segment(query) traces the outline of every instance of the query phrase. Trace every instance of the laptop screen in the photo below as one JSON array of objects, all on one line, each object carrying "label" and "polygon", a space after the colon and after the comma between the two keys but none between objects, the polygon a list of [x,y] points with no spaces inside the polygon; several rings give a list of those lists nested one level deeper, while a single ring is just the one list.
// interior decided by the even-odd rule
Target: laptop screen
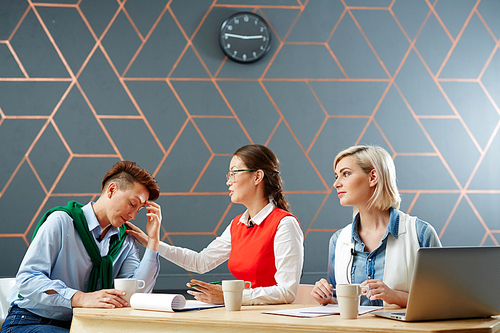
[{"label": "laptop screen", "polygon": [[500,314],[500,286],[498,281],[500,276],[500,247],[443,247],[441,248],[422,248],[418,250],[416,263],[408,300],[406,315],[406,320],[412,321],[425,320],[482,317]]}]

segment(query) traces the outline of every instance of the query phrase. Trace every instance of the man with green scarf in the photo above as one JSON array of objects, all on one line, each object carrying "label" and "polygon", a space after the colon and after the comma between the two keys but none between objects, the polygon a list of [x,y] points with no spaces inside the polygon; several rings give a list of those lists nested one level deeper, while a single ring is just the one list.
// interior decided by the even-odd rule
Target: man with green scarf
[{"label": "man with green scarf", "polygon": [[[128,306],[127,302],[121,298],[126,292],[114,289],[112,281],[116,278],[134,278],[145,280],[146,286],[142,291],[151,293],[159,271],[159,236],[161,225],[161,207],[152,201],[159,197],[159,188],[154,178],[145,170],[130,161],[120,161],[103,178],[101,195],[97,201],[83,205],[71,200],[67,206],[51,209],[43,216],[35,229],[32,241],[21,264],[16,279],[16,286],[9,292],[8,301],[12,306],[3,326],[1,332],[68,332],[71,321],[73,307],[96,307],[111,308]],[[141,208],[146,208],[147,224],[146,228],[149,239],[143,259],[139,260],[139,252],[133,237],[127,235],[124,223],[135,218]]]}]

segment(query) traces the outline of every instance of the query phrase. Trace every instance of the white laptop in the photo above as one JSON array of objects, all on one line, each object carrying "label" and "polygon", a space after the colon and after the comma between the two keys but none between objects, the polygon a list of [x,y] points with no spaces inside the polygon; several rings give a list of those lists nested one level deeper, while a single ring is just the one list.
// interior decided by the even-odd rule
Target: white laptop
[{"label": "white laptop", "polygon": [[418,250],[414,273],[409,293],[409,297],[406,310],[378,312],[372,313],[378,316],[407,321],[420,321],[465,318],[486,317],[500,314],[500,247],[444,247],[440,248],[422,248]]}]

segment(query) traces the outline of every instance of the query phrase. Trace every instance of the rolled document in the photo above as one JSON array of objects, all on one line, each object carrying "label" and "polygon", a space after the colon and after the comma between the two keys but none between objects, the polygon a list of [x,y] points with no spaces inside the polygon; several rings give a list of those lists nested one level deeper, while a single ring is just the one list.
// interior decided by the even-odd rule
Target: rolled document
[{"label": "rolled document", "polygon": [[140,293],[136,293],[132,295],[130,302],[132,308],[137,309],[143,310],[164,311],[173,312],[184,308],[186,304],[186,301],[183,295],[177,294],[156,294]]}]

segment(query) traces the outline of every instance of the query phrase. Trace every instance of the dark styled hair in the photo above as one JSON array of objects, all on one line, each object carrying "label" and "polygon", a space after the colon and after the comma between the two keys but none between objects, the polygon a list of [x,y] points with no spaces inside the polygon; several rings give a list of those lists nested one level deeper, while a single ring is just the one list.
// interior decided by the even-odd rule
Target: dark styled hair
[{"label": "dark styled hair", "polygon": [[128,161],[119,161],[107,172],[102,181],[102,191],[112,182],[116,183],[121,190],[126,190],[136,182],[137,182],[145,186],[149,192],[149,200],[156,200],[159,196],[160,190],[156,180],[154,178],[147,170],[140,167],[134,162]]},{"label": "dark styled hair", "polygon": [[255,144],[244,146],[238,149],[233,155],[239,157],[245,164],[247,168],[255,170],[262,170],[264,173],[265,195],[271,197],[276,207],[277,207],[289,212],[290,208],[289,204],[285,198],[283,191],[283,182],[279,173],[279,161],[275,154],[266,146]]}]

